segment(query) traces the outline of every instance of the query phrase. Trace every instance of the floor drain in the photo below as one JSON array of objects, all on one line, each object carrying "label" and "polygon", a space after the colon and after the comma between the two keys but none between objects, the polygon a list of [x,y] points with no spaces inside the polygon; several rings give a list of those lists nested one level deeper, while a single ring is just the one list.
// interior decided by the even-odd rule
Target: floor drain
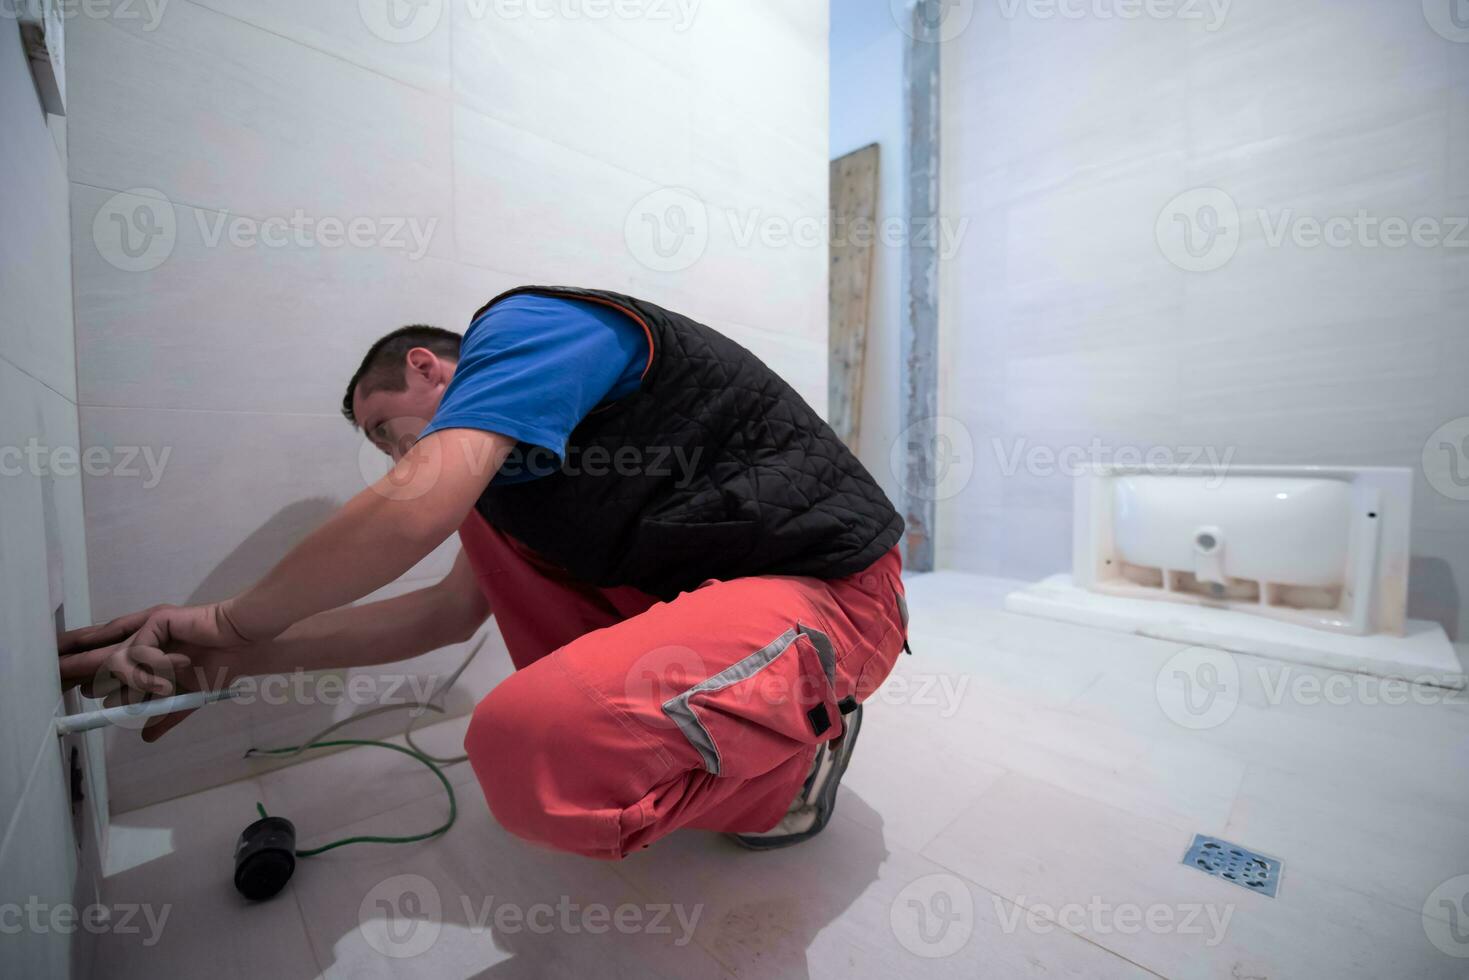
[{"label": "floor drain", "polygon": [[1283,867],[1281,861],[1227,841],[1199,834],[1195,838],[1182,863],[1266,896],[1275,898]]}]

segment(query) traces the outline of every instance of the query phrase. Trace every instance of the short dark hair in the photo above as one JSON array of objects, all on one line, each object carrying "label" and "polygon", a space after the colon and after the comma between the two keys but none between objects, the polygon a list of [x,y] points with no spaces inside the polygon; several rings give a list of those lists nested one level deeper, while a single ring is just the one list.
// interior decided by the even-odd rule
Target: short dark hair
[{"label": "short dark hair", "polygon": [[342,404],[342,412],[346,419],[354,425],[359,424],[352,407],[354,395],[360,387],[363,394],[381,390],[400,391],[407,389],[406,356],[412,349],[422,347],[443,358],[458,360],[462,336],[452,331],[427,325],[415,324],[398,328],[379,339],[370,347],[361,364],[348,383]]}]

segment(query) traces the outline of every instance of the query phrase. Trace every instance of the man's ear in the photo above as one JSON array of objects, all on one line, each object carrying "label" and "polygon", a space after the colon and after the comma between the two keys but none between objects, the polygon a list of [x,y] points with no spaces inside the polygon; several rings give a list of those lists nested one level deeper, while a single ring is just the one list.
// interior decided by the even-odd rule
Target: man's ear
[{"label": "man's ear", "polygon": [[431,351],[422,347],[417,347],[410,350],[406,356],[406,370],[411,374],[416,374],[433,385],[444,381],[442,361]]}]

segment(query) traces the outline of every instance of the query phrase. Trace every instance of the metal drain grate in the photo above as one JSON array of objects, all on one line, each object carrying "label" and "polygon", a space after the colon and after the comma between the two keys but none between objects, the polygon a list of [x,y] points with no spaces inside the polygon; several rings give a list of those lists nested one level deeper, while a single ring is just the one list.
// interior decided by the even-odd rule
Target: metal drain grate
[{"label": "metal drain grate", "polygon": [[1183,863],[1269,897],[1275,897],[1283,868],[1281,861],[1224,840],[1198,834],[1183,859]]}]

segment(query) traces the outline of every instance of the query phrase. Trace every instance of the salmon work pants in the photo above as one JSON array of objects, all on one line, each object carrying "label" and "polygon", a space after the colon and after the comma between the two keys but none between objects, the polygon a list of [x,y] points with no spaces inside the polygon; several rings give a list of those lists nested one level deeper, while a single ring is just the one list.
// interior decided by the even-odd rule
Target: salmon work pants
[{"label": "salmon work pants", "polygon": [[784,816],[806,776],[819,746],[843,733],[843,711],[866,699],[887,677],[905,643],[907,618],[896,548],[860,573],[836,580],[774,575],[705,582],[665,603],[632,587],[599,588],[575,581],[473,513],[460,530],[462,543],[517,669],[478,704],[463,744],[493,815],[507,831],[544,847],[614,860],[680,828],[749,833],[771,830]]}]

